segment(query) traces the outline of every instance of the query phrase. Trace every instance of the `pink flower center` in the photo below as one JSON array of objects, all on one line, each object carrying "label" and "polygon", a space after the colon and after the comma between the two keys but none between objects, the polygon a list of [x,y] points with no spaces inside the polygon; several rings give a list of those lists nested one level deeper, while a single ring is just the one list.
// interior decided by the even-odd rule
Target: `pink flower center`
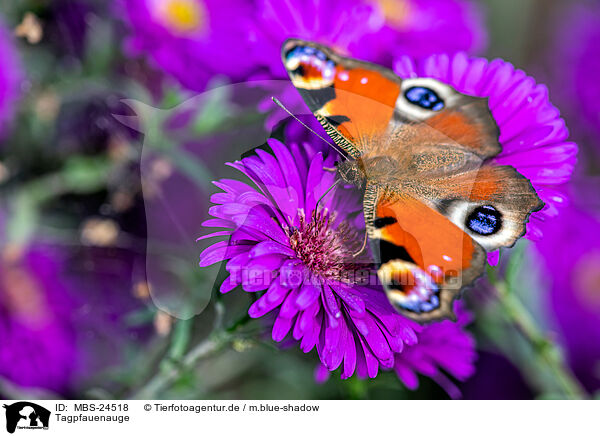
[{"label": "pink flower center", "polygon": [[312,273],[325,279],[347,282],[353,281],[358,270],[366,267],[364,255],[356,257],[355,253],[361,249],[362,237],[346,221],[336,225],[336,214],[330,214],[327,209],[319,208],[312,213],[310,218],[306,218],[303,210],[299,210],[300,223],[297,227],[284,229],[288,235],[291,247]]}]

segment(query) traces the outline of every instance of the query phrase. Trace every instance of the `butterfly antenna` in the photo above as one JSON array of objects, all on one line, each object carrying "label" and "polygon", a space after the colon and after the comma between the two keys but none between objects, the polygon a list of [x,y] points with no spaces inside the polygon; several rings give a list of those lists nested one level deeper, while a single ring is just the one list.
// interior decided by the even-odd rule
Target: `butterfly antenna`
[{"label": "butterfly antenna", "polygon": [[319,205],[319,204],[328,193],[340,183],[341,179],[338,179],[323,193],[315,205],[315,208],[316,210]]},{"label": "butterfly antenna", "polygon": [[353,257],[357,257],[358,256],[365,250],[366,246],[367,238],[367,233],[365,228],[365,233],[362,245],[360,249],[360,250],[353,254]]},{"label": "butterfly antenna", "polygon": [[308,130],[314,134],[324,142],[338,152],[341,156],[345,158],[344,153],[335,145],[331,143],[324,138],[303,122],[296,116],[289,111],[276,97],[272,97],[273,102],[286,112]]}]

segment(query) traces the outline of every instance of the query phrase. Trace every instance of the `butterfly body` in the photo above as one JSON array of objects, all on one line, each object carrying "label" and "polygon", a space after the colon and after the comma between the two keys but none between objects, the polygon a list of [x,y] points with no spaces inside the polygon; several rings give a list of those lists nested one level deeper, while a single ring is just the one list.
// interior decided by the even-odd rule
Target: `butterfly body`
[{"label": "butterfly body", "polygon": [[400,313],[421,322],[453,317],[452,303],[462,290],[484,272],[487,251],[512,245],[524,233],[529,214],[543,206],[529,182],[512,167],[495,165],[492,158],[501,152],[498,128],[488,108],[487,99],[461,94],[449,86],[431,78],[402,79],[382,67],[339,56],[325,46],[299,40],[289,40],[283,45],[282,58],[294,85],[335,143],[347,153],[348,159],[337,164],[340,178],[364,189],[364,211],[367,233],[378,270],[378,275],[391,303]]}]

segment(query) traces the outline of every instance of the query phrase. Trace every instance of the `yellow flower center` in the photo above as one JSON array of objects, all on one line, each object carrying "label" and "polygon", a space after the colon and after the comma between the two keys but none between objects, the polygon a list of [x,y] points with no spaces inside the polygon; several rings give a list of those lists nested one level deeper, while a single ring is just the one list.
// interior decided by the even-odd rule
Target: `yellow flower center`
[{"label": "yellow flower center", "polygon": [[409,0],[377,0],[377,1],[388,24],[397,29],[404,27],[407,23],[410,17],[411,7]]},{"label": "yellow flower center", "polygon": [[194,0],[164,0],[160,2],[159,15],[165,25],[171,30],[175,32],[184,34],[203,30],[206,26],[206,12],[201,2]]}]

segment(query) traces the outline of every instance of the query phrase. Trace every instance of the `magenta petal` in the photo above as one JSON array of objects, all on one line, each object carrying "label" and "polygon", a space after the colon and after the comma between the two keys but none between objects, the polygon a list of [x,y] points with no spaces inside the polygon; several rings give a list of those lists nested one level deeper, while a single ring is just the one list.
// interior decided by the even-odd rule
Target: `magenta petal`
[{"label": "magenta petal", "polygon": [[348,378],[352,376],[356,368],[357,353],[356,350],[356,342],[354,337],[352,333],[348,332],[345,338],[344,351],[345,349],[344,364],[342,374],[342,378]]},{"label": "magenta petal", "polygon": [[324,365],[320,364],[315,368],[314,376],[315,382],[318,384],[322,384],[326,382],[330,377],[330,372]]},{"label": "magenta petal", "polygon": [[396,373],[398,377],[402,382],[408,389],[413,390],[417,389],[419,385],[418,378],[414,371],[413,371],[408,367],[399,361],[394,368]]},{"label": "magenta petal", "polygon": [[366,368],[367,372],[367,376],[370,378],[374,378],[378,375],[379,365],[378,361],[368,348],[361,337],[359,339],[362,345],[361,349],[362,349],[365,359]]},{"label": "magenta petal", "polygon": [[329,285],[324,285],[322,289],[322,293],[326,308],[333,318],[337,319],[337,318],[341,317],[341,311],[336,297],[332,289]]},{"label": "magenta petal", "polygon": [[275,321],[272,331],[272,339],[277,342],[283,340],[290,330],[293,322],[293,319],[278,316]]},{"label": "magenta petal", "polygon": [[284,262],[280,269],[280,277],[279,279],[282,286],[288,288],[295,288],[302,285],[305,279],[305,268],[302,263],[302,262],[296,259],[291,259]]},{"label": "magenta petal", "polygon": [[306,283],[302,285],[302,286],[298,295],[296,299],[296,304],[299,309],[303,310],[313,304],[319,296],[323,287],[317,286],[310,283]]},{"label": "magenta petal", "polygon": [[290,189],[299,194],[291,198],[297,202],[289,206],[296,209],[304,207],[303,195],[299,195],[304,191],[304,187],[293,158],[289,150],[278,141],[269,138],[268,143],[271,147],[276,157],[282,168],[282,171],[286,179],[287,185]]},{"label": "magenta petal", "polygon": [[500,253],[499,249],[494,251],[490,252],[487,254],[487,258],[489,265],[494,266],[494,267],[498,265],[500,257]]},{"label": "magenta petal", "polygon": [[230,236],[231,235],[231,231],[230,230],[227,230],[223,231],[215,232],[205,235],[201,236],[196,239],[196,242],[206,239],[214,237]]},{"label": "magenta petal", "polygon": [[343,285],[336,286],[336,291],[337,295],[341,298],[346,306],[352,311],[358,313],[364,313],[365,309],[365,305],[364,300],[357,295],[349,291],[347,287]]},{"label": "magenta petal", "polygon": [[288,294],[281,306],[279,314],[279,317],[290,318],[295,317],[299,311],[298,307],[295,303],[298,295],[298,290],[293,288]]},{"label": "magenta petal", "polygon": [[252,248],[249,253],[251,258],[265,255],[270,254],[282,254],[290,257],[295,256],[296,253],[290,248],[278,242],[268,240],[260,242]]},{"label": "magenta petal", "polygon": [[204,227],[209,227],[228,228],[232,228],[234,227],[232,222],[227,220],[219,219],[211,219],[204,221],[201,225]]},{"label": "magenta petal", "polygon": [[223,282],[220,287],[220,291],[221,293],[225,293],[229,292],[234,289],[241,284],[233,279],[232,280],[232,276],[228,276]]},{"label": "magenta petal", "polygon": [[249,246],[235,245],[230,245],[229,241],[220,241],[210,246],[202,252],[200,259],[200,266],[203,267],[209,266],[213,264],[235,256],[248,250]]},{"label": "magenta petal", "polygon": [[227,193],[233,194],[237,196],[244,192],[250,191],[254,190],[248,185],[240,181],[233,179],[222,179],[219,181],[214,181],[213,184]]},{"label": "magenta petal", "polygon": [[213,203],[218,204],[222,204],[226,203],[233,202],[236,200],[235,195],[228,193],[215,193],[217,194],[213,194],[210,198],[210,202]]},{"label": "magenta petal", "polygon": [[265,294],[254,303],[251,306],[248,311],[249,316],[253,318],[259,318],[276,308],[282,303],[286,296],[288,291],[280,286],[277,281],[273,281]]},{"label": "magenta petal", "polygon": [[242,214],[246,214],[250,211],[251,207],[245,204],[231,203],[214,206],[209,209],[209,214],[217,218],[230,219],[234,215]]},{"label": "magenta petal", "polygon": [[264,255],[257,257],[253,257],[249,253],[248,262],[246,266],[249,270],[251,269],[260,270],[265,273],[274,271],[278,269],[287,259],[288,261],[288,256],[281,254],[272,254]]},{"label": "magenta petal", "polygon": [[364,339],[370,349],[377,358],[382,361],[389,360],[393,358],[393,354],[385,337],[379,328],[375,323],[371,317],[365,318],[365,323],[367,324],[369,332],[367,335],[364,335]]},{"label": "magenta petal", "polygon": [[305,332],[300,344],[302,351],[306,353],[312,350],[317,344],[321,327],[322,319],[321,317],[315,317],[314,322],[309,325]]},{"label": "magenta petal", "polygon": [[300,317],[300,327],[302,331],[307,331],[310,324],[314,323],[316,317],[320,307],[318,301],[314,301],[312,305],[304,310],[303,311]]}]

